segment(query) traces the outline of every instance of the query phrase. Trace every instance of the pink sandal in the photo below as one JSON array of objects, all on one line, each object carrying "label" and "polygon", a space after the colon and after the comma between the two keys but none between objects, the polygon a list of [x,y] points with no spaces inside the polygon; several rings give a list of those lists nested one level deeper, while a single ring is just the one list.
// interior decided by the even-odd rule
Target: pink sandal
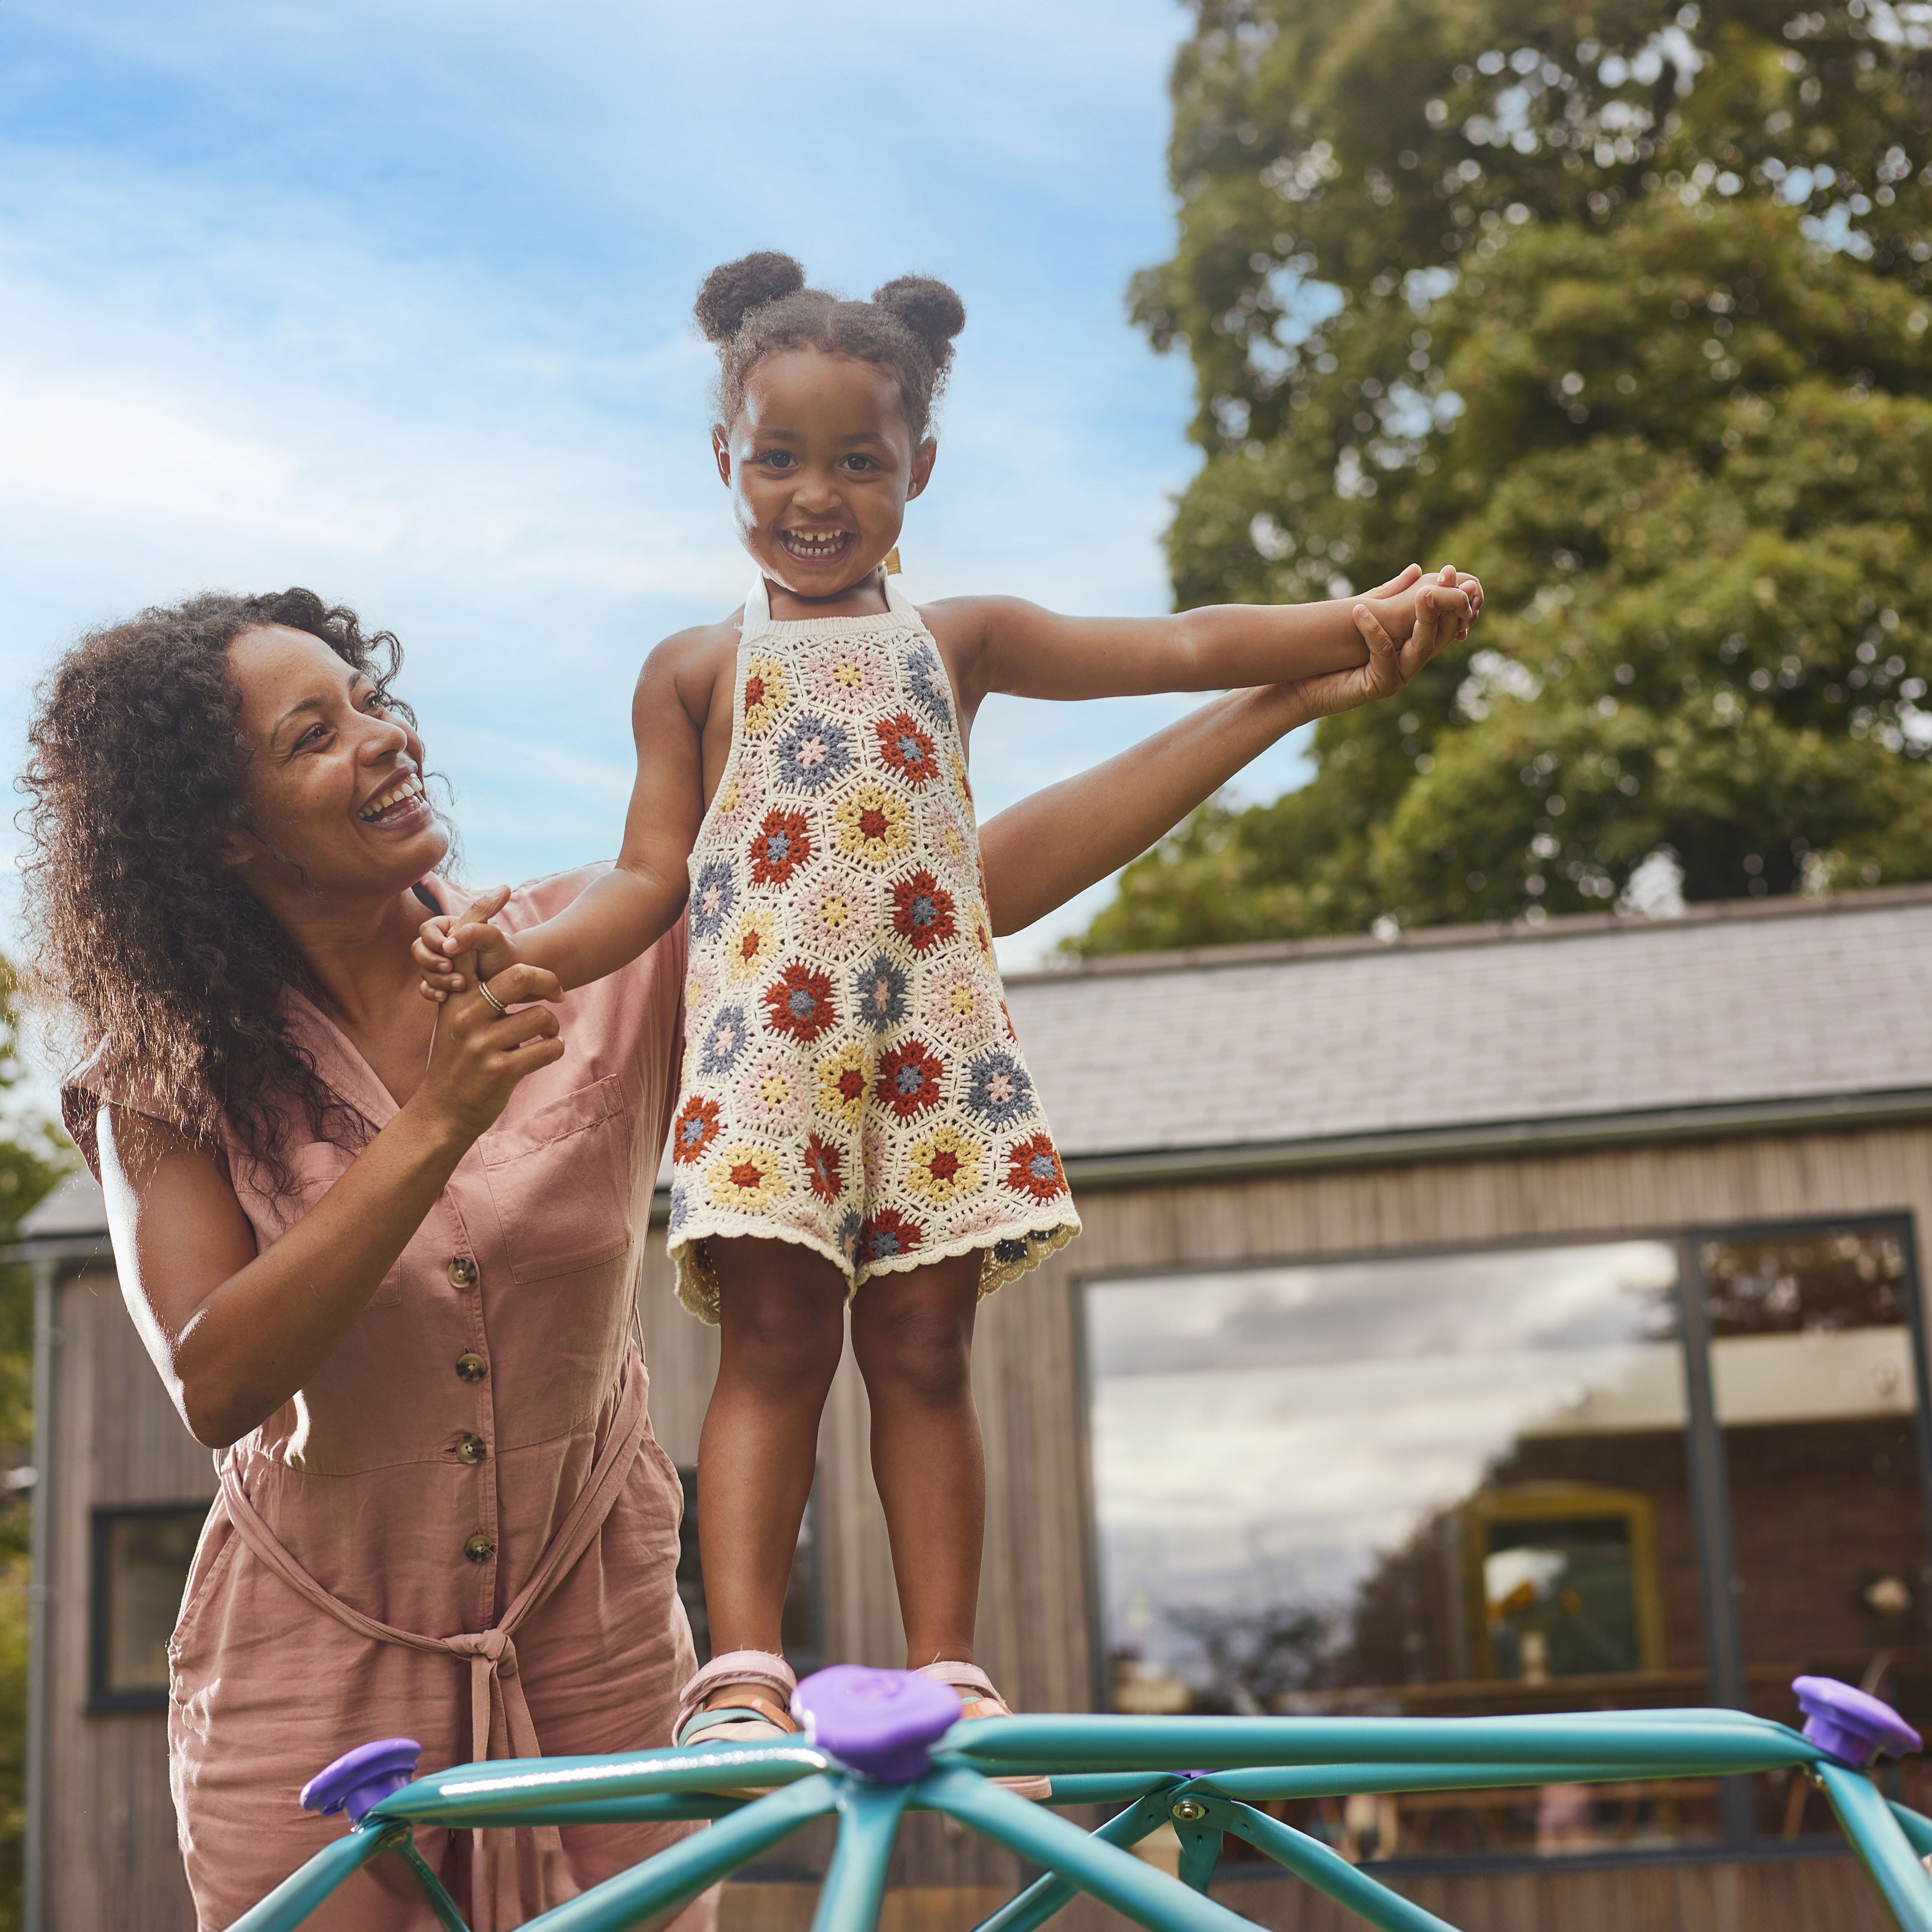
[{"label": "pink sandal", "polygon": [[[680,1695],[672,1727],[674,1744],[680,1748],[704,1746],[754,1748],[783,1742],[800,1734],[788,1707],[797,1680],[782,1656],[746,1649],[716,1656],[689,1679]],[[736,1688],[730,1702],[708,1710],[700,1707],[712,1693],[727,1684]],[[766,1796],[766,1790],[745,1789],[752,1796]],[[730,1795],[739,1795],[741,1788],[732,1786]]]},{"label": "pink sandal", "polygon": [[[939,1661],[920,1667],[916,1672],[947,1686],[962,1698],[963,1722],[1014,1714],[986,1674],[974,1664],[956,1661]],[[1044,1775],[996,1777],[991,1781],[1024,1798],[1040,1802],[1051,1797],[1051,1780]]]}]

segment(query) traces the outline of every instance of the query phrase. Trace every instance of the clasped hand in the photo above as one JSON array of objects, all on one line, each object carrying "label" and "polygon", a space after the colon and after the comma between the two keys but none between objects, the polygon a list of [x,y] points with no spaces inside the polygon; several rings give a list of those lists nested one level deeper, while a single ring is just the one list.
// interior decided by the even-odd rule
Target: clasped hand
[{"label": "clasped hand", "polygon": [[[412,946],[412,958],[424,976],[421,989],[424,996],[440,1004],[475,983],[487,987],[490,995],[506,1006],[518,999],[557,998],[560,992],[531,993],[497,982],[513,968],[527,966],[513,938],[490,922],[508,902],[511,890],[506,886],[481,894],[460,914],[440,914],[424,922]],[[474,955],[472,974],[463,973],[459,963],[465,955]],[[542,975],[555,988],[554,976]]]},{"label": "clasped hand", "polygon": [[[1370,653],[1365,664],[1301,680],[1288,686],[1310,719],[1350,710],[1399,693],[1448,641],[1464,640],[1484,606],[1483,588],[1476,577],[1448,566],[1426,575],[1413,563],[1394,578],[1365,594],[1352,608],[1354,623]],[[1400,642],[1390,636],[1376,606],[1399,598],[1413,610],[1409,628]]]}]

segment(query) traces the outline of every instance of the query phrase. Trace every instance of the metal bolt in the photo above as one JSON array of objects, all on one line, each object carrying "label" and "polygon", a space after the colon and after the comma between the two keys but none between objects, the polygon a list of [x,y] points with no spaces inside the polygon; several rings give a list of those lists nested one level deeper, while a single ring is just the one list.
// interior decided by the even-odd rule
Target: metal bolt
[{"label": "metal bolt", "polygon": [[1183,1798],[1172,1807],[1172,1816],[1175,1821],[1184,1823],[1192,1823],[1198,1821],[1206,1816],[1206,1806],[1192,1798]]}]

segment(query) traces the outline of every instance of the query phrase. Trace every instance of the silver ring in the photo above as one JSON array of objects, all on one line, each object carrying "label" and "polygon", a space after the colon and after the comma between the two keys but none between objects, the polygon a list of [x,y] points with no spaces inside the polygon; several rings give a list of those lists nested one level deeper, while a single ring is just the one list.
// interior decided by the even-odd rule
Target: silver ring
[{"label": "silver ring", "polygon": [[507,1015],[507,1007],[494,994],[488,982],[479,976],[476,988],[482,996],[495,1010],[500,1016]]}]

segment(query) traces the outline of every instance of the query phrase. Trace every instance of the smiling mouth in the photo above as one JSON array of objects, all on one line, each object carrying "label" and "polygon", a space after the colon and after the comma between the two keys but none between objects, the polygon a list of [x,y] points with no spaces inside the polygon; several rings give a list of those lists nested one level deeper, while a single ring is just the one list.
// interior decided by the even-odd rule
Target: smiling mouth
[{"label": "smiling mouth", "polygon": [[392,824],[411,815],[417,808],[426,804],[426,796],[420,776],[412,771],[382,792],[358,813],[358,820],[367,824],[381,825]]},{"label": "smiling mouth", "polygon": [[790,556],[805,562],[830,561],[839,556],[857,540],[854,532],[842,530],[814,532],[780,530],[777,533],[779,542]]}]

